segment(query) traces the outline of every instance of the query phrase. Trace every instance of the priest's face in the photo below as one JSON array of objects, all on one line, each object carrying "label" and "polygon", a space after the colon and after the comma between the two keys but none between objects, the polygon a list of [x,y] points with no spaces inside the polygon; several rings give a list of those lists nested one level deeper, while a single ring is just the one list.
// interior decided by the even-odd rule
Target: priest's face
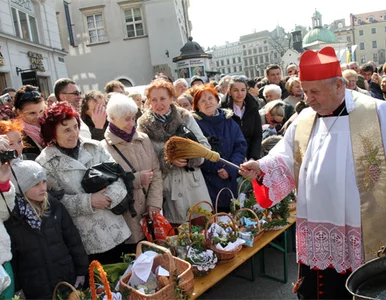
[{"label": "priest's face", "polygon": [[327,80],[305,81],[301,82],[301,85],[306,96],[304,101],[315,111],[321,115],[327,115],[331,114],[334,110],[338,108],[342,101],[344,97],[345,87],[341,79],[325,79]]}]

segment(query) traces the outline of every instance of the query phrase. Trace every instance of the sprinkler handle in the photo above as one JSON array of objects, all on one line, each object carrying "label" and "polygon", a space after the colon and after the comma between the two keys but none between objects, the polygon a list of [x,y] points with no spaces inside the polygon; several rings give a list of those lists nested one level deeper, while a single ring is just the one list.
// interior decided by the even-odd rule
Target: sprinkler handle
[{"label": "sprinkler handle", "polygon": [[241,168],[235,164],[226,160],[222,158],[219,158],[219,162],[221,162],[227,165],[237,169],[240,170],[241,170]]}]

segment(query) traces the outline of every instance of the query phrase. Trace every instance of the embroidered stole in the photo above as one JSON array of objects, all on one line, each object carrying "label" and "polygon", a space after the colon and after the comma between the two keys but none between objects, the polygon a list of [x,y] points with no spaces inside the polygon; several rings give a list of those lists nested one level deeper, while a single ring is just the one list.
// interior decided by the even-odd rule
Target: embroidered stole
[{"label": "embroidered stole", "polygon": [[[364,256],[366,262],[377,257],[377,253],[381,245],[385,245],[386,241],[386,237],[383,231],[386,226],[386,164],[379,118],[377,113],[376,100],[368,98],[361,100],[357,94],[352,94],[355,106],[355,109],[349,113],[350,130],[355,171],[357,186],[360,194],[361,208],[361,224],[363,243]],[[317,118],[316,113],[312,113],[309,117],[299,121],[295,132],[294,141],[294,171],[296,186],[298,186],[300,167],[309,142],[310,137]]]}]

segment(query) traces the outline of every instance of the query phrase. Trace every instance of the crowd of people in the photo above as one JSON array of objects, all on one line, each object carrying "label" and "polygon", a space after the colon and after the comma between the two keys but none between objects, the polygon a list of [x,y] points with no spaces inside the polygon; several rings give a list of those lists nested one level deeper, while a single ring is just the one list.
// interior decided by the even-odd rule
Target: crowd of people
[{"label": "crowd of people", "polygon": [[[309,105],[319,113],[307,99],[313,91],[304,88],[305,72],[298,74],[298,65],[292,64],[286,68],[286,77],[279,65],[268,65],[265,77],[249,79],[244,76],[221,75],[219,82],[213,81],[205,83],[203,77],[193,76],[189,83],[182,77],[174,81],[164,74],[158,74],[148,85],[144,95],[126,93],[123,84],[116,80],[107,83],[104,91],[92,90],[82,94],[76,82],[68,78],[58,79],[53,87],[54,93],[45,99],[36,87],[30,85],[6,89],[1,93],[9,95],[11,101],[0,108],[0,155],[15,149],[15,157],[1,160],[0,173],[0,263],[12,279],[12,283],[0,296],[9,299],[17,291],[22,290],[27,299],[50,299],[57,282],[68,281],[76,287],[85,285],[88,263],[95,259],[103,263],[121,262],[121,253],[135,252],[136,244],[145,238],[140,222],[143,215],[148,214],[151,218],[161,212],[172,225],[179,225],[187,220],[187,209],[202,200],[210,200],[218,211],[229,212],[231,195],[224,193],[217,197],[220,190],[227,186],[237,198],[238,170],[221,163],[215,163],[199,158],[180,159],[173,161],[165,161],[165,144],[173,136],[187,137],[219,153],[225,159],[244,168],[242,175],[252,179],[259,175],[260,169],[253,164],[267,154],[284,136],[293,135],[293,123],[297,124],[301,111]],[[128,195],[127,186],[121,178],[93,193],[86,193],[81,183],[86,171],[96,164],[115,161],[127,172],[133,172],[133,192],[135,216],[128,211],[123,214],[115,214],[112,210]],[[379,68],[370,62],[358,67],[357,62],[338,66],[344,88],[386,101],[386,64]]]}]

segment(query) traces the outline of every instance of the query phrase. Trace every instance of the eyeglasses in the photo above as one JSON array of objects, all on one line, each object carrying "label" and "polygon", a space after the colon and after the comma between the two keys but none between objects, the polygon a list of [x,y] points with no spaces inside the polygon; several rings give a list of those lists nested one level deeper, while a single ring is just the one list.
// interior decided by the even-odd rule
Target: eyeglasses
[{"label": "eyeglasses", "polygon": [[73,91],[75,92],[67,93],[60,93],[63,94],[68,94],[72,95],[79,96],[82,94],[80,91]]},{"label": "eyeglasses", "polygon": [[39,92],[35,91],[30,91],[32,92],[25,92],[22,97],[22,100],[28,100],[36,98],[41,98],[41,94]]}]

